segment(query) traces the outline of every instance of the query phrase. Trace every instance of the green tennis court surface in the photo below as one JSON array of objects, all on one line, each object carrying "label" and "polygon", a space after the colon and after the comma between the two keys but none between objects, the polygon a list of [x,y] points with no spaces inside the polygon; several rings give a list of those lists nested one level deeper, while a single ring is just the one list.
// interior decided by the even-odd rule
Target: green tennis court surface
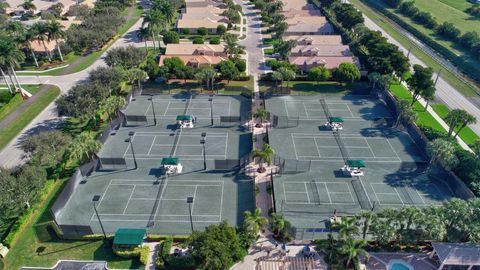
[{"label": "green tennis court surface", "polygon": [[[266,109],[274,115],[275,119],[274,127],[269,131],[269,142],[276,151],[275,163],[281,166],[282,173],[274,178],[275,205],[278,212],[283,212],[296,227],[296,238],[306,238],[319,236],[328,231],[325,222],[335,212],[339,215],[354,215],[363,210],[370,211],[378,211],[384,208],[412,205],[420,207],[436,204],[453,197],[453,193],[446,184],[431,178],[425,173],[428,161],[426,156],[407,133],[393,128],[395,120],[385,104],[378,100],[362,96],[327,97],[323,96],[275,96],[266,99]],[[364,177],[348,177],[340,170],[347,159],[357,159],[364,160],[366,165]],[[332,130],[324,127],[328,117],[340,117],[344,118],[343,129],[339,131],[339,137],[335,138]]]},{"label": "green tennis court surface", "polygon": [[[254,209],[254,187],[252,179],[244,175],[243,170],[222,168],[231,164],[238,165],[239,160],[250,153],[252,145],[252,135],[240,121],[224,121],[219,118],[238,118],[249,117],[250,100],[240,96],[196,96],[191,99],[187,96],[173,95],[153,96],[153,111],[152,102],[147,96],[136,97],[124,112],[127,117],[139,115],[146,116],[147,121],[133,121],[112,132],[98,154],[103,167],[93,173],[77,186],[73,194],[57,219],[59,225],[90,226],[94,233],[101,233],[101,228],[93,209],[92,200],[93,195],[101,195],[97,205],[98,213],[107,233],[113,233],[121,227],[146,228],[150,233],[163,234],[188,234],[191,230],[190,226],[189,207],[186,201],[187,197],[193,197],[194,201],[191,205],[194,228],[200,230],[209,225],[218,223],[226,219],[231,224],[235,226],[242,224],[244,211]],[[183,166],[182,174],[166,176],[159,166],[163,157],[177,157]],[[177,114],[188,114],[198,117],[193,129],[177,129],[175,121]],[[210,102],[207,98],[212,98],[214,125],[211,124]],[[203,168],[203,150],[204,146],[207,169]],[[155,109],[157,124],[154,124],[153,115]],[[135,170],[134,159],[139,166]],[[201,144],[201,139],[205,139],[205,145]]]}]

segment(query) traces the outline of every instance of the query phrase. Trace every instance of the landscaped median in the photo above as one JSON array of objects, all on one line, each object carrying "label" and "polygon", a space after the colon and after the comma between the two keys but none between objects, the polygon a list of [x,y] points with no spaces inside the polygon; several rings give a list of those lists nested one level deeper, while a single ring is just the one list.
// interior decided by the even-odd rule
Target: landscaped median
[{"label": "landscaped median", "polygon": [[[55,86],[51,86],[49,89],[41,93],[38,93],[42,95],[31,104],[18,116],[11,122],[0,130],[1,135],[0,138],[0,150],[4,147],[16,136],[37,116],[60,94],[60,89]],[[21,105],[20,102],[17,107]],[[14,113],[12,111],[8,113]]]}]

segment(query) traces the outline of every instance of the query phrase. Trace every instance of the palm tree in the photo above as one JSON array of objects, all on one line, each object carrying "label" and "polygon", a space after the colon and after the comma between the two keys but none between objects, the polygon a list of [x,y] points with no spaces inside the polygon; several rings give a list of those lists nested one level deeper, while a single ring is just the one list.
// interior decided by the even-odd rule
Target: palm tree
[{"label": "palm tree", "polygon": [[295,79],[296,75],[294,71],[285,67],[282,67],[277,70],[282,74],[283,80],[287,81],[287,83],[286,87],[289,88],[289,81]]},{"label": "palm tree", "polygon": [[[145,27],[146,24],[153,41],[154,47],[155,50],[155,48],[156,36],[162,27],[164,20],[163,15],[160,11],[156,10],[149,10],[149,11],[145,13],[143,22],[142,23],[142,27]],[[158,43],[160,49],[160,39]]]},{"label": "palm tree", "polygon": [[35,53],[31,45],[31,43],[34,39],[35,40],[33,32],[29,29],[22,35],[22,36],[17,39],[19,40],[17,40],[20,46],[28,50],[31,54],[34,61],[36,67],[38,68],[39,66],[37,58]]},{"label": "palm tree", "polygon": [[[21,63],[25,60],[25,56],[22,51],[18,48],[16,44],[12,39],[5,35],[1,35],[0,38],[0,65],[5,67],[10,68],[9,74],[13,74],[19,91],[22,89],[15,72],[15,68],[19,68]],[[13,95],[14,93],[13,89],[9,88],[10,93]],[[10,79],[13,83],[14,81],[10,75]],[[2,68],[2,76],[5,75]]]},{"label": "palm tree", "polygon": [[223,37],[225,42],[225,47],[224,51],[227,55],[228,56],[239,53],[239,46],[237,43],[238,38],[237,37],[236,35],[229,33],[225,33]]},{"label": "palm tree", "polygon": [[33,36],[34,34],[35,39],[42,42],[44,49],[49,61],[51,61],[51,57],[50,52],[47,47],[45,42],[48,38],[47,29],[48,29],[46,23],[40,22],[36,22],[38,23],[33,24],[30,29],[31,29]]},{"label": "palm tree", "polygon": [[244,227],[252,232],[256,235],[258,234],[260,230],[263,230],[268,221],[268,219],[267,218],[262,216],[261,210],[260,208],[256,208],[254,212],[246,211],[244,213]]},{"label": "palm tree", "polygon": [[24,2],[18,6],[21,7],[26,11],[29,13],[33,14],[33,11],[37,10],[37,8],[33,2],[33,0],[24,0]]},{"label": "palm tree", "polygon": [[280,85],[280,89],[282,89],[283,75],[278,71],[274,71],[271,75],[271,77],[275,82],[276,87],[278,87],[278,85]]},{"label": "palm tree", "polygon": [[428,142],[427,147],[427,151],[431,157],[429,164],[429,168],[436,162],[440,160],[441,164],[448,168],[452,168],[458,163],[458,159],[455,154],[456,150],[455,145],[450,141],[440,138],[439,138],[432,141]]},{"label": "palm tree", "polygon": [[162,14],[165,19],[165,29],[167,32],[169,28],[169,24],[174,21],[176,15],[176,11],[174,7],[167,1],[163,1],[159,4],[158,9]]},{"label": "palm tree", "polygon": [[214,88],[214,80],[217,76],[217,72],[211,67],[210,66],[206,66],[206,67],[201,68],[199,72],[197,72],[196,77],[197,78],[197,74],[199,74],[198,78],[202,78],[206,81],[206,85],[208,90],[213,90]]},{"label": "palm tree", "polygon": [[89,133],[80,133],[74,140],[70,146],[68,151],[70,159],[76,160],[80,163],[91,157],[91,156],[96,150],[100,149],[101,145],[99,141],[94,139]]},{"label": "palm tree", "polygon": [[269,165],[271,165],[273,156],[275,153],[274,149],[269,146],[269,144],[264,144],[262,149],[254,149],[252,152],[253,157],[256,158],[258,157],[260,160],[260,166],[259,171],[263,172],[265,171],[263,165],[264,161],[265,162]]},{"label": "palm tree", "polygon": [[112,116],[117,114],[118,110],[124,107],[127,103],[125,98],[120,96],[111,96],[109,97],[103,101],[101,107],[107,114],[110,119]]},{"label": "palm tree", "polygon": [[326,263],[333,265],[338,263],[339,249],[339,244],[337,240],[336,241],[332,234],[333,233],[329,233],[327,238],[326,241],[318,241],[316,247],[317,250],[322,252],[326,255],[325,256],[324,258]]},{"label": "palm tree", "polygon": [[144,41],[145,45],[145,48],[147,54],[148,52],[148,44],[147,46],[148,37],[150,36],[149,31],[149,29],[144,27],[140,27],[140,28],[137,32],[137,36],[140,40]]},{"label": "palm tree", "polygon": [[288,238],[288,230],[291,226],[290,222],[286,220],[284,216],[275,212],[271,212],[270,215],[270,228],[276,238],[280,237],[284,238],[282,239]]},{"label": "palm tree", "polygon": [[372,84],[372,89],[376,89],[377,82],[380,80],[381,76],[381,74],[377,72],[373,72],[368,75],[369,82],[370,81]]},{"label": "palm tree", "polygon": [[464,129],[467,125],[474,124],[476,123],[476,119],[475,117],[464,110],[462,110],[462,114],[460,114],[460,116],[459,120],[460,126],[456,132],[456,133],[454,137],[455,139],[463,128]]},{"label": "palm tree", "polygon": [[59,47],[58,39],[64,38],[65,36],[65,31],[62,29],[65,27],[56,21],[53,20],[46,24],[47,36],[47,38],[49,42],[53,40],[55,41],[56,45],[61,61],[64,62],[64,61],[60,46]]},{"label": "palm tree", "polygon": [[265,109],[261,108],[260,108],[253,114],[254,118],[259,119],[260,119],[260,124],[261,126],[263,122],[266,121],[267,117],[268,117],[268,113]]},{"label": "palm tree", "polygon": [[333,227],[339,231],[339,237],[342,239],[349,238],[353,236],[358,234],[359,230],[358,226],[356,226],[356,222],[357,222],[356,218],[351,218],[343,217],[340,222],[336,223],[333,224]]},{"label": "palm tree", "polygon": [[376,215],[369,211],[363,211],[357,216],[357,220],[362,221],[362,239],[365,240],[370,228],[371,224],[377,217]]},{"label": "palm tree", "polygon": [[141,69],[137,68],[133,68],[126,71],[125,74],[126,80],[132,83],[137,80],[138,88],[141,89],[141,81],[147,78],[148,76],[148,74],[144,71]]},{"label": "palm tree", "polygon": [[24,34],[26,30],[22,23],[18,21],[8,21],[4,27],[5,30],[10,36],[15,38],[16,39],[20,37]]},{"label": "palm tree", "polygon": [[357,261],[359,256],[360,256],[368,258],[369,255],[367,251],[365,250],[366,242],[362,240],[357,242],[354,238],[350,237],[345,240],[347,241],[342,243],[340,249],[340,253],[345,256],[345,267],[348,268],[350,267],[351,263]]},{"label": "palm tree", "polygon": [[406,100],[399,100],[396,102],[397,112],[397,119],[394,127],[398,127],[401,123],[406,124],[412,123],[413,122],[417,119],[417,115],[413,108],[411,107],[409,102]]}]

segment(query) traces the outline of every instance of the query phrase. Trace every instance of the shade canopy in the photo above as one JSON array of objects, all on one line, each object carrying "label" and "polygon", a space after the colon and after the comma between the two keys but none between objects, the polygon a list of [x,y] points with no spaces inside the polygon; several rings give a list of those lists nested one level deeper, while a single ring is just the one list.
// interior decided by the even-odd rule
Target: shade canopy
[{"label": "shade canopy", "polygon": [[179,159],[175,157],[165,157],[167,158],[162,158],[161,165],[178,165],[179,161]]},{"label": "shade canopy", "polygon": [[176,120],[179,121],[190,121],[194,118],[190,115],[177,115]]},{"label": "shade canopy", "polygon": [[143,229],[121,228],[120,227],[115,234],[113,245],[133,245],[137,246],[142,244],[147,230]]},{"label": "shade canopy", "polygon": [[342,117],[329,117],[329,122],[333,123],[333,122],[337,123],[341,123],[345,121],[344,120]]},{"label": "shade canopy", "polygon": [[347,160],[347,165],[350,167],[355,167],[359,168],[366,167],[365,164],[366,163],[362,160]]}]

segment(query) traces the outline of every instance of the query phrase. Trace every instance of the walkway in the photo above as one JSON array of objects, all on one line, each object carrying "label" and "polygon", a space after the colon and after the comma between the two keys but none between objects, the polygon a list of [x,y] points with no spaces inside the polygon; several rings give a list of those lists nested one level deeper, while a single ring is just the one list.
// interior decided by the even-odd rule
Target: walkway
[{"label": "walkway", "polygon": [[144,244],[149,247],[149,254],[146,266],[145,265],[145,270],[155,270],[156,268],[156,258],[160,247],[159,242],[149,242]]}]

